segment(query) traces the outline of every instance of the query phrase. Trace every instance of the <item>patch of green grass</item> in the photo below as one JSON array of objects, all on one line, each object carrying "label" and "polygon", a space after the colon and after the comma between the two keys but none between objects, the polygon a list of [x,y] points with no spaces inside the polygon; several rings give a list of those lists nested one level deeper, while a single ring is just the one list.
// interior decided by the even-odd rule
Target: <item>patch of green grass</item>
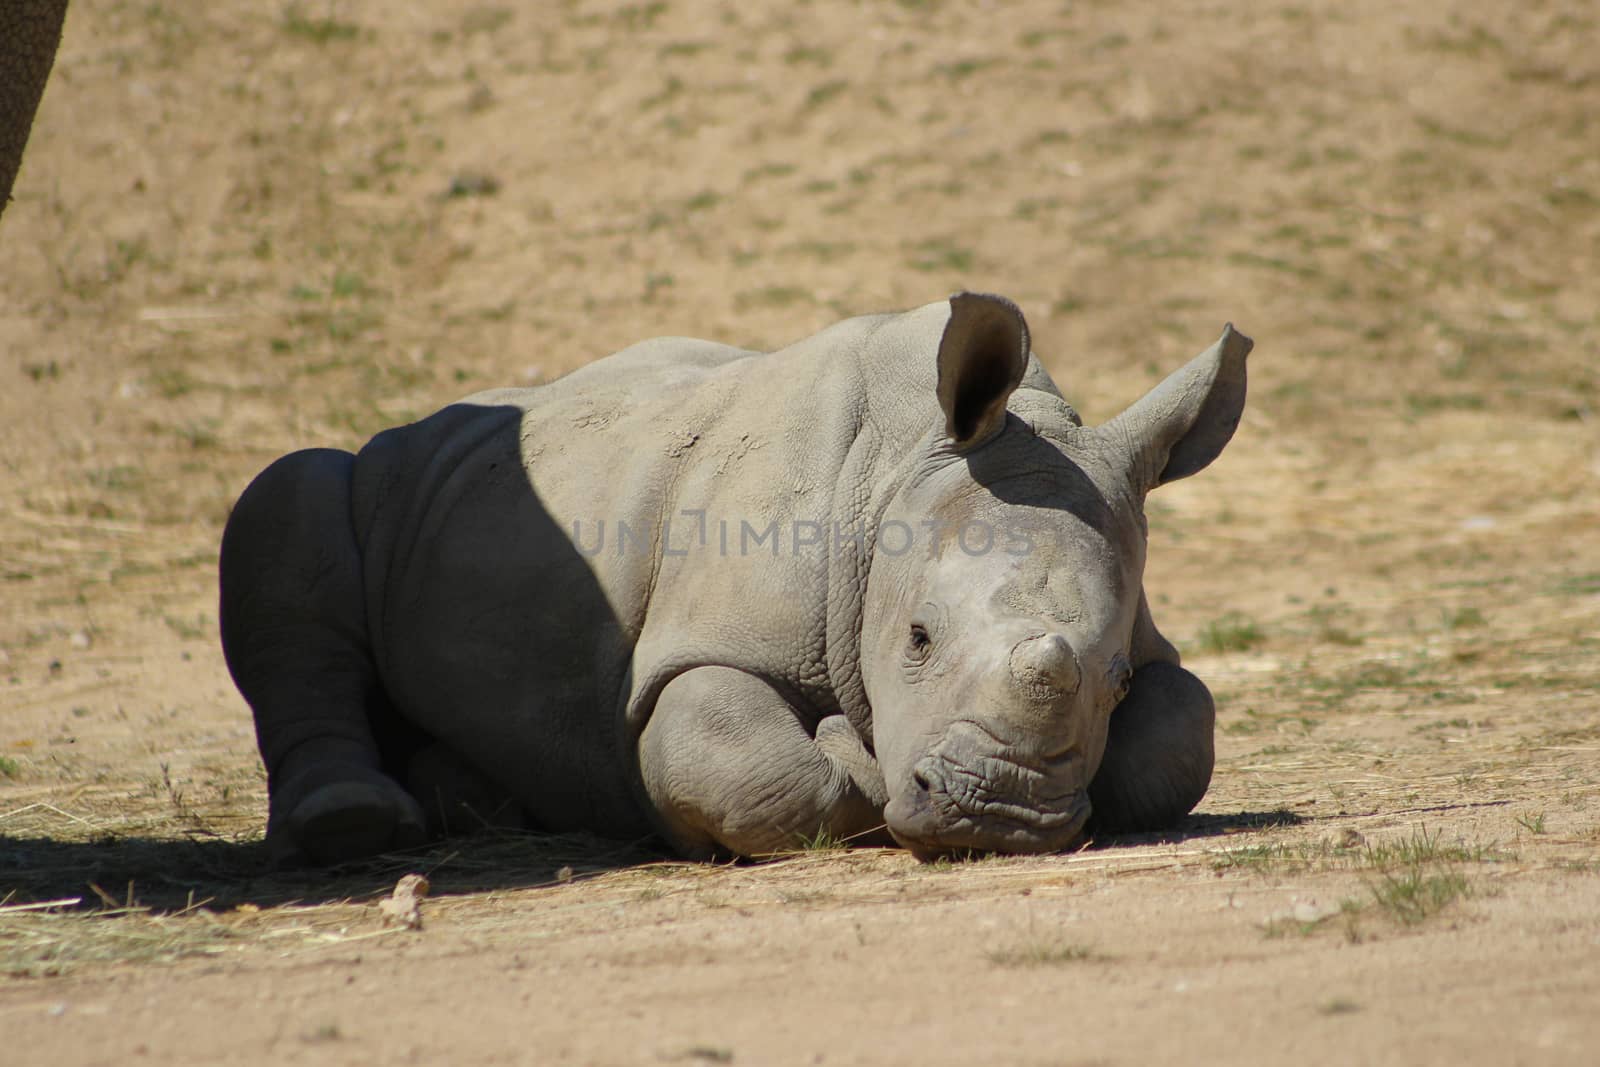
[{"label": "patch of green grass", "polygon": [[1469,895],[1470,888],[1464,875],[1454,870],[1427,871],[1418,866],[1410,866],[1398,872],[1384,872],[1377,881],[1369,884],[1369,890],[1379,908],[1404,925],[1418,924],[1461,897]]},{"label": "patch of green grass", "polygon": [[1461,629],[1483,627],[1486,623],[1486,619],[1479,609],[1475,607],[1468,606],[1460,608],[1447,610],[1443,612],[1441,621],[1443,630],[1452,631]]},{"label": "patch of green grass", "polygon": [[1540,835],[1546,833],[1546,817],[1544,811],[1535,813],[1517,816],[1516,822],[1533,834]]},{"label": "patch of green grass", "polygon": [[1473,891],[1462,868],[1466,864],[1512,861],[1517,857],[1497,846],[1443,841],[1441,832],[1429,833],[1424,826],[1408,836],[1370,844],[1350,830],[1340,844],[1327,840],[1311,843],[1268,844],[1230,850],[1212,858],[1213,870],[1272,874],[1347,870],[1368,872],[1363,880],[1367,898],[1345,898],[1336,911],[1304,918],[1289,916],[1272,919],[1264,927],[1268,937],[1310,936],[1337,922],[1350,942],[1362,941],[1361,920],[1371,915],[1382,916],[1405,927],[1419,924]]},{"label": "patch of green grass", "polygon": [[657,293],[661,290],[670,288],[675,285],[675,277],[670,273],[661,272],[648,274],[645,281],[645,290],[643,299],[647,302],[651,302],[656,299]]},{"label": "patch of green grass", "polygon": [[1344,628],[1335,620],[1342,620],[1349,614],[1348,609],[1338,606],[1318,605],[1307,611],[1307,616],[1315,628],[1315,639],[1321,643],[1332,644],[1350,647],[1358,646],[1364,643],[1365,638]]},{"label": "patch of green grass", "polygon": [[332,295],[337,298],[345,298],[363,295],[368,291],[364,281],[360,275],[351,271],[337,271],[333,278],[331,288]]},{"label": "patch of green grass", "polygon": [[308,1043],[320,1043],[340,1040],[344,1037],[338,1023],[330,1022],[324,1022],[316,1025],[301,1035],[301,1040]]},{"label": "patch of green grass", "polygon": [[617,10],[614,16],[615,20],[622,23],[627,30],[646,30],[654,26],[657,20],[668,10],[669,6],[664,0],[652,0],[646,3],[625,5]]},{"label": "patch of green grass", "polygon": [[745,181],[752,181],[767,178],[779,178],[793,174],[797,168],[794,164],[782,162],[769,162],[746,171],[743,176]]},{"label": "patch of green grass", "polygon": [[1041,198],[1026,198],[1017,202],[1013,210],[1014,217],[1025,220],[1031,220],[1045,214],[1056,211],[1061,205],[1062,201],[1057,197],[1045,197]]},{"label": "patch of green grass", "polygon": [[986,952],[985,958],[996,965],[1010,967],[1026,967],[1057,966],[1094,961],[1102,958],[1091,947],[1082,944],[1051,941],[1031,941],[1022,945]]},{"label": "patch of green grass", "polygon": [[752,290],[743,291],[735,295],[735,306],[741,310],[756,307],[787,307],[813,300],[809,291],[797,287],[772,285]]},{"label": "patch of green grass", "polygon": [[1480,394],[1470,393],[1453,393],[1449,394],[1427,393],[1407,393],[1404,398],[1406,409],[1410,414],[1419,416],[1448,411],[1482,411],[1488,406],[1486,398]]},{"label": "patch of green grass", "polygon": [[1259,872],[1286,869],[1300,869],[1300,849],[1282,844],[1260,844],[1230,849],[1212,858],[1211,863],[1212,870],[1241,870]]},{"label": "patch of green grass", "polygon": [[1249,735],[1261,732],[1269,723],[1268,717],[1259,712],[1254,707],[1245,707],[1242,713],[1245,718],[1229,721],[1218,726],[1223,733],[1230,735]]},{"label": "patch of green grass", "polygon": [[1385,871],[1401,865],[1415,867],[1429,864],[1452,863],[1482,863],[1503,862],[1516,858],[1513,854],[1506,853],[1495,845],[1469,844],[1464,841],[1444,844],[1441,831],[1430,834],[1425,827],[1420,827],[1409,836],[1366,846],[1362,854],[1364,862],[1371,867]]},{"label": "patch of green grass", "polygon": [[461,33],[469,35],[477,33],[492,34],[510,23],[516,14],[510,7],[485,6],[469,9],[461,19]]},{"label": "patch of green grass", "polygon": [[1024,48],[1033,48],[1050,40],[1057,38],[1070,36],[1072,31],[1064,28],[1052,28],[1048,29],[1025,31],[1018,36],[1017,43]]},{"label": "patch of green grass", "polygon": [[114,244],[114,254],[108,266],[108,276],[113,280],[119,280],[127,275],[133,266],[149,259],[151,255],[148,240],[141,236],[131,240],[117,240]]},{"label": "patch of green grass", "polygon": [[1227,262],[1240,266],[1268,269],[1288,274],[1301,279],[1312,279],[1318,277],[1321,273],[1318,268],[1279,257],[1269,256],[1251,252],[1233,252],[1228,255]]},{"label": "patch of green grass", "polygon": [[321,46],[332,42],[352,40],[360,35],[360,27],[353,23],[339,21],[331,16],[317,17],[307,16],[298,4],[291,4],[284,9],[281,24],[283,31],[293,37]]},{"label": "patch of green grass", "polygon": [[670,102],[684,92],[685,86],[682,80],[675,75],[668,77],[661,90],[640,102],[640,110],[650,110]]},{"label": "patch of green grass", "polygon": [[137,491],[145,486],[145,474],[141,468],[128,465],[119,465],[109,468],[91,470],[87,476],[88,483],[97,489],[113,491]]},{"label": "patch of green grass", "polygon": [[1236,612],[1230,612],[1206,625],[1200,632],[1197,641],[1202,650],[1216,654],[1248,651],[1264,641],[1265,637],[1259,625],[1248,617]]},{"label": "patch of green grass", "polygon": [[1424,652],[1408,662],[1395,662],[1388,660],[1369,660],[1358,663],[1330,675],[1314,674],[1303,677],[1301,693],[1308,688],[1318,706],[1327,710],[1340,710],[1363,693],[1409,693],[1416,699],[1437,703],[1463,704],[1477,702],[1477,694],[1450,687],[1457,679],[1452,663],[1431,658]]},{"label": "patch of green grass", "polygon": [[1600,205],[1600,196],[1582,187],[1568,184],[1559,186],[1545,193],[1544,198],[1547,204],[1554,208],[1570,207],[1586,211],[1591,211]]},{"label": "patch of green grass", "polygon": [[857,246],[849,241],[832,242],[817,240],[805,240],[790,246],[786,250],[812,257],[823,263],[834,262],[854,252]]},{"label": "patch of green grass", "polygon": [[1159,260],[1200,260],[1209,254],[1194,235],[1185,233],[1174,235],[1165,234],[1133,238],[1115,237],[1099,241],[1115,256]]},{"label": "patch of green grass", "polygon": [[188,640],[204,639],[208,633],[209,621],[206,616],[202,614],[191,619],[172,615],[165,615],[162,620],[172,631],[182,638]]},{"label": "patch of green grass", "polygon": [[494,175],[473,171],[465,171],[454,175],[444,193],[445,199],[452,200],[494,196],[500,189],[501,183]]},{"label": "patch of green grass", "polygon": [[935,72],[952,82],[958,82],[984,69],[997,65],[999,61],[995,59],[966,59],[948,63],[943,63],[936,65]]},{"label": "patch of green grass", "polygon": [[830,852],[843,850],[849,847],[847,839],[833,833],[825,827],[821,826],[811,835],[800,835],[797,842],[800,850],[807,852]]},{"label": "patch of green grass", "polygon": [[1424,115],[1417,115],[1416,121],[1423,131],[1435,137],[1469,147],[1486,147],[1499,148],[1510,144],[1508,135],[1493,135],[1453,126]]},{"label": "patch of green grass", "polygon": [[182,367],[158,368],[150,374],[148,381],[160,396],[167,399],[174,399],[191,393],[200,383]]},{"label": "patch of green grass", "polygon": [[16,779],[21,777],[21,766],[18,761],[10,757],[4,756],[0,756],[0,776],[10,779]]},{"label": "patch of green grass", "polygon": [[192,449],[198,450],[215,448],[220,443],[217,431],[218,419],[207,419],[196,422],[189,422],[172,428],[172,432]]},{"label": "patch of green grass", "polygon": [[1240,847],[1216,853],[1211,860],[1212,870],[1243,870],[1272,873],[1344,870],[1361,870],[1385,872],[1434,865],[1507,862],[1516,857],[1494,845],[1469,844],[1464,841],[1444,843],[1441,832],[1431,834],[1422,826],[1407,837],[1370,843],[1353,834],[1353,843],[1346,844],[1324,839],[1313,842],[1270,843]]},{"label": "patch of green grass", "polygon": [[849,82],[842,79],[828,81],[814,87],[808,92],[804,105],[806,109],[814,109],[826,103],[843,93],[849,86]]},{"label": "patch of green grass", "polygon": [[971,271],[977,257],[972,250],[957,244],[950,238],[934,238],[917,244],[914,256],[907,264],[914,269],[926,272],[946,272],[965,273]]},{"label": "patch of green grass", "polygon": [[807,45],[796,45],[787,50],[783,56],[784,61],[789,65],[812,64],[821,67],[830,67],[833,62],[833,55],[828,49]]},{"label": "patch of green grass", "polygon": [[685,210],[691,212],[704,211],[716,206],[722,199],[721,195],[713,190],[708,189],[702,191],[687,199],[684,203]]},{"label": "patch of green grass", "polygon": [[1596,572],[1563,579],[1556,584],[1552,591],[1555,595],[1570,596],[1585,596],[1600,594],[1600,572]]},{"label": "patch of green grass", "polygon": [[1421,724],[1413,728],[1413,732],[1423,733],[1456,729],[1460,730],[1471,729],[1475,724],[1469,719],[1462,717],[1458,717],[1448,720],[1439,720]]},{"label": "patch of green grass", "polygon": [[146,22],[160,54],[158,64],[161,68],[170,68],[192,51],[197,35],[170,6],[159,3],[146,5],[144,11]]},{"label": "patch of green grass", "polygon": [[1480,23],[1462,27],[1456,19],[1452,17],[1450,30],[1423,30],[1408,26],[1405,35],[1408,42],[1418,48],[1477,57],[1489,53],[1502,53],[1506,51],[1506,43]]}]

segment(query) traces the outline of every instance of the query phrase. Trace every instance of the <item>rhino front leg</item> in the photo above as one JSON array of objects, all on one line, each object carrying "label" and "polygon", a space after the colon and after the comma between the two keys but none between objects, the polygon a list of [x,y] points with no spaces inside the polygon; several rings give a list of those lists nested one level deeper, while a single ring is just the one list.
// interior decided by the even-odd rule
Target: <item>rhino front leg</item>
[{"label": "rhino front leg", "polygon": [[1158,830],[1171,826],[1198,803],[1209,787],[1214,761],[1214,703],[1208,688],[1194,675],[1174,663],[1159,661],[1146,664],[1134,673],[1128,694],[1111,715],[1105,755],[1090,788],[1093,827],[1102,832],[1134,832]]},{"label": "rhino front leg", "polygon": [[368,643],[361,559],[350,516],[350,478],[354,457],[345,452],[322,449],[292,453],[269,466],[245,490],[230,516],[223,536],[220,567],[221,597],[219,617],[224,654],[233,677],[254,714],[258,743],[268,774],[269,811],[266,843],[279,864],[335,863],[421,842],[425,833],[422,810],[391,775],[408,753],[403,728],[377,678]]},{"label": "rhino front leg", "polygon": [[640,761],[646,790],[672,844],[688,856],[705,857],[720,850],[748,856],[794,848],[801,839],[823,831],[839,837],[857,838],[881,826],[886,795],[881,771],[843,715],[826,717],[811,737],[789,702],[764,681],[733,668],[707,666],[680,674],[664,689],[640,741]]}]

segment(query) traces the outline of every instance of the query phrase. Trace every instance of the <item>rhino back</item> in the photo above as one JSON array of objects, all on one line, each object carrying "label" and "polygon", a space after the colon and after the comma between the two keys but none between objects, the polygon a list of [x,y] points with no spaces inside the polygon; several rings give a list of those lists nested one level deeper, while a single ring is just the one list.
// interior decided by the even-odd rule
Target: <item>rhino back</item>
[{"label": "rhino back", "polygon": [[614,713],[627,687],[630,651],[643,615],[645,583],[625,567],[594,568],[572,545],[570,516],[615,510],[618,500],[647,507],[638,483],[652,480],[648,464],[616,472],[628,450],[593,446],[620,417],[692,388],[707,370],[749,354],[723,346],[644,344],[587,369],[615,361],[618,373],[572,375],[549,386],[479,393],[413,424],[378,434],[360,453],[355,467],[352,513],[364,561],[369,631],[378,673],[398,709],[495,778],[551,829],[586,828],[623,835],[649,832],[630,786]]}]

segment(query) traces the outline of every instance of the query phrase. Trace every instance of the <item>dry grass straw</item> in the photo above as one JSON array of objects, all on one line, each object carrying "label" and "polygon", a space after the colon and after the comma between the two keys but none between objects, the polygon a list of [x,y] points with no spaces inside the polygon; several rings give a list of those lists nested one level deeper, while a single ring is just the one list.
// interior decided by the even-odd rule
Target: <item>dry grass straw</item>
[{"label": "dry grass straw", "polygon": [[[423,873],[434,886],[427,905],[429,916],[463,926],[505,921],[505,906],[483,909],[486,894],[512,890],[549,925],[594,909],[681,896],[706,907],[784,905],[816,900],[874,902],[902,899],[909,879],[920,896],[939,897],[969,892],[982,883],[1049,880],[1069,872],[1147,870],[1206,855],[1202,849],[1171,847],[1185,835],[1125,843],[1159,845],[1118,856],[1099,849],[1020,864],[1013,857],[925,865],[896,850],[850,850],[833,840],[814,840],[757,862],[691,863],[670,859],[643,845],[605,841],[586,835],[546,835],[494,830],[415,852],[386,855],[331,870],[279,871],[272,869],[253,819],[249,831],[231,837],[210,829],[230,818],[178,820],[132,797],[117,804],[87,804],[81,812],[41,801],[0,813],[0,975],[55,976],[87,964],[115,962],[162,963],[270,944],[283,952],[399,934],[382,923],[375,905],[405,873]],[[1194,830],[1201,836],[1293,822],[1286,812],[1226,817],[1196,816]]]},{"label": "dry grass straw", "polygon": [[162,963],[188,956],[219,954],[242,936],[239,924],[227,922],[202,906],[165,914],[140,906],[84,911],[76,910],[80,897],[37,905],[0,905],[0,974],[11,977],[43,977],[63,974],[80,964],[100,962]]},{"label": "dry grass straw", "polygon": [[336,943],[395,933],[379,924],[372,902],[387,893],[402,874],[424,872],[434,885],[434,906],[449,907],[449,897],[495,889],[555,886],[660,857],[639,847],[590,837],[494,832],[411,853],[385,855],[332,870],[274,871],[256,829],[233,838],[151,816],[136,803],[111,816],[87,815],[51,804],[34,802],[0,814],[0,976],[61,975],[83,964],[113,962],[153,963],[221,953],[270,939],[278,948]]}]

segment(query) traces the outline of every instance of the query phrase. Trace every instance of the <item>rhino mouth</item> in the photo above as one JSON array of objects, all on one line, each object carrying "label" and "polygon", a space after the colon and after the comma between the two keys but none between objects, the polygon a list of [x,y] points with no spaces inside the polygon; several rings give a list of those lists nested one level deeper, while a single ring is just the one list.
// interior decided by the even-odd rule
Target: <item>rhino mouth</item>
[{"label": "rhino mouth", "polygon": [[888,828],[898,842],[924,860],[956,852],[1042,853],[1064,850],[1080,837],[1090,814],[1090,803],[1075,756],[1053,762],[1041,769],[993,753],[959,760],[938,752],[919,761],[912,772],[912,788],[893,798],[884,811]]}]

